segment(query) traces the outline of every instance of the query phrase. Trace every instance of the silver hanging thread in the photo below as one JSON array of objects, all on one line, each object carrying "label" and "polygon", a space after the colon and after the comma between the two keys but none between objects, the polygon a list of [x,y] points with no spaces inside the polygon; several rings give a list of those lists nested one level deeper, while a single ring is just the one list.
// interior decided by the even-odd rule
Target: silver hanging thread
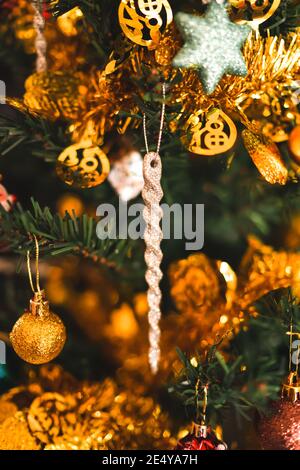
[{"label": "silver hanging thread", "polygon": [[46,39],[44,34],[45,22],[41,10],[42,5],[41,0],[33,0],[32,4],[34,11],[33,26],[36,32],[35,44],[36,56],[36,72],[45,72],[47,69],[47,61],[46,57],[47,45]]},{"label": "silver hanging thread", "polygon": [[151,370],[153,374],[157,373],[160,356],[160,339],[161,333],[159,324],[161,316],[160,304],[162,295],[159,285],[162,277],[162,273],[160,267],[163,255],[160,246],[163,237],[163,233],[160,226],[160,222],[162,218],[162,209],[160,206],[160,202],[163,196],[163,191],[161,185],[162,164],[159,153],[161,144],[165,113],[165,101],[166,87],[164,83],[162,86],[162,95],[163,99],[158,140],[156,152],[149,152],[146,125],[146,117],[143,113],[143,125],[146,153],[143,163],[143,167],[144,187],[142,193],[144,204],[143,216],[146,224],[144,238],[146,247],[145,252],[145,259],[147,268],[145,277],[148,285],[147,297],[148,301],[149,341],[150,345],[149,352],[149,361]]}]

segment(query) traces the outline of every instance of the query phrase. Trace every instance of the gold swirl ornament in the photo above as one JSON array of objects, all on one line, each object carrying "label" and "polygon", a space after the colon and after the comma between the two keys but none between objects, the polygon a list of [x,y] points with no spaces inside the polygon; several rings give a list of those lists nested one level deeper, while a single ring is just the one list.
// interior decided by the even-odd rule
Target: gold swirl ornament
[{"label": "gold swirl ornament", "polygon": [[234,22],[240,24],[249,24],[253,29],[257,29],[259,25],[263,23],[269,19],[273,15],[280,5],[281,0],[229,0],[232,8],[231,11],[231,17]]},{"label": "gold swirl ornament", "polygon": [[56,169],[58,176],[68,185],[80,188],[91,188],[100,185],[108,176],[110,169],[110,164],[106,155],[100,147],[94,145],[92,141],[88,139],[72,145],[66,148],[59,156],[57,160]]},{"label": "gold swirl ornament", "polygon": [[168,0],[121,0],[118,12],[120,26],[126,37],[136,44],[152,48],[156,46],[160,39],[162,31],[172,22],[173,16],[171,7]]}]

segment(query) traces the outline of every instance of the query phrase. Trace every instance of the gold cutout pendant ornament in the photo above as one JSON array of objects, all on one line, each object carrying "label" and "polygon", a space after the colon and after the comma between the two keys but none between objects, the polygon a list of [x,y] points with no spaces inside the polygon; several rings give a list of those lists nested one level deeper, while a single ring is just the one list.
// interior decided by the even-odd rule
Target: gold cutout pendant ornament
[{"label": "gold cutout pendant ornament", "polygon": [[164,29],[172,22],[173,16],[171,7],[168,0],[121,0],[118,11],[119,21],[122,30],[126,37],[136,44],[150,48],[155,47],[158,43]]},{"label": "gold cutout pendant ornament", "polygon": [[49,362],[59,355],[63,348],[66,340],[66,332],[64,324],[58,316],[50,311],[49,304],[46,299],[44,290],[40,290],[39,279],[39,271],[38,267],[39,249],[38,243],[36,237],[34,237],[36,245],[36,289],[34,289],[31,272],[29,251],[27,254],[27,263],[29,279],[34,296],[30,303],[30,307],[17,321],[13,327],[10,337],[11,343],[14,350],[19,357],[30,364],[43,364]]},{"label": "gold cutout pendant ornament", "polygon": [[187,123],[187,134],[182,139],[183,142],[187,147],[189,151],[198,155],[209,156],[215,156],[226,152],[234,146],[237,136],[237,130],[233,121],[220,109],[215,108],[205,113],[200,112],[191,116]]},{"label": "gold cutout pendant ornament", "polygon": [[281,0],[229,0],[232,8],[230,16],[235,23],[242,24],[248,24],[254,29],[258,29],[258,26],[269,19],[273,15],[280,5]]},{"label": "gold cutout pendant ornament", "polygon": [[110,170],[110,164],[108,158],[101,148],[97,146],[89,139],[87,139],[66,148],[59,156],[57,160],[56,169],[58,176],[68,185],[82,189],[87,188],[91,188],[99,185],[104,182],[108,175]]}]

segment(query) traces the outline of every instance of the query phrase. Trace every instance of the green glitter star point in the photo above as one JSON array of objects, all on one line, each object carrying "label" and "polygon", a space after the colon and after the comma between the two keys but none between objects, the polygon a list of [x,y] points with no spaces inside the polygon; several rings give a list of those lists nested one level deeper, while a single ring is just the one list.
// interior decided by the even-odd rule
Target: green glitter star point
[{"label": "green glitter star point", "polygon": [[193,68],[198,71],[204,90],[207,94],[211,94],[215,89],[224,74],[243,76],[247,74],[247,71],[241,49],[251,30],[250,26],[232,23],[226,11],[226,7],[213,1],[208,7],[205,15],[200,17],[191,14],[179,13],[175,16],[175,20],[184,40],[184,45],[175,57],[172,64],[176,67],[189,68]]}]

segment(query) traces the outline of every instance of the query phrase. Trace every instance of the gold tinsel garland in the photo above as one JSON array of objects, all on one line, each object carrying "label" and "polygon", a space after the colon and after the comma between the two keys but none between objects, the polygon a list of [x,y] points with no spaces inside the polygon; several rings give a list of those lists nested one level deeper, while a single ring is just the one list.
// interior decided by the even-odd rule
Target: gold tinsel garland
[{"label": "gold tinsel garland", "polygon": [[37,377],[32,371],[29,384],[12,389],[0,398],[0,450],[12,449],[17,450],[76,450],[135,449],[169,449],[173,447],[176,441],[171,435],[170,421],[167,415],[151,397],[140,394],[134,389],[125,389],[119,386],[111,378],[99,383],[78,382],[71,376],[56,365],[40,367]]},{"label": "gold tinsel garland", "polygon": [[[260,116],[264,123],[268,117],[268,123],[272,125],[272,118],[279,119],[282,127],[282,120],[289,111],[288,119],[289,123],[298,116],[296,104],[292,100],[294,93],[297,78],[299,78],[300,68],[299,64],[300,56],[299,44],[300,38],[298,31],[289,35],[284,39],[276,36],[264,38],[257,34],[251,34],[245,44],[243,52],[248,71],[247,77],[226,76],[221,80],[214,93],[208,96],[204,94],[197,73],[192,70],[182,70],[182,80],[172,88],[172,102],[181,104],[182,108],[181,112],[184,120],[189,116],[200,110],[205,113],[212,107],[219,107],[224,111],[234,115],[247,125],[251,125],[250,120],[255,117]],[[163,54],[166,47],[171,51],[170,44],[172,37],[168,33],[156,51],[156,55]],[[284,111],[284,117],[279,113]],[[173,57],[169,57],[170,62]]]},{"label": "gold tinsel garland", "polygon": [[[49,44],[49,75],[58,72],[66,77],[49,89],[50,78],[45,75],[41,76],[36,87],[30,86],[31,80],[27,84],[24,103],[13,101],[11,103],[20,109],[39,114],[46,118],[63,117],[71,121],[72,125],[73,140],[77,142],[84,136],[91,135],[95,143],[102,143],[104,135],[113,129],[123,132],[131,125],[136,126],[140,124],[139,120],[130,117],[124,118],[119,115],[121,111],[134,115],[138,110],[133,96],[144,94],[138,83],[143,83],[147,77],[144,72],[148,69],[149,78],[152,72],[163,74],[170,84],[169,104],[180,106],[179,112],[170,124],[172,130],[183,129],[184,134],[189,132],[192,116],[204,116],[211,109],[216,107],[228,114],[235,120],[241,121],[251,130],[257,133],[261,132],[276,141],[286,140],[289,127],[300,121],[295,98],[295,89],[299,75],[300,50],[299,45],[299,30],[290,34],[284,39],[276,36],[263,38],[256,33],[250,35],[244,47],[244,56],[249,71],[246,77],[225,76],[220,82],[213,94],[208,96],[204,94],[197,73],[192,70],[183,70],[179,72],[171,67],[172,59],[181,46],[181,40],[173,22],[163,34],[156,50],[152,51],[142,48],[133,47],[124,42],[117,45],[118,55],[113,54],[102,71],[85,67],[85,76],[81,75],[83,88],[88,84],[82,106],[78,107],[77,102],[80,97],[80,89],[69,94],[72,84],[66,87],[68,80],[72,81],[68,69],[78,69],[79,63],[87,65],[84,53],[79,53],[80,44],[86,44],[83,33],[77,26],[77,14],[72,10],[57,20],[47,21],[46,34]],[[11,13],[12,26],[17,37],[25,42],[31,53],[35,33],[29,28],[30,8],[23,0],[19,0],[19,4]],[[20,25],[20,11],[27,17],[26,23]],[[51,98],[52,107],[44,97],[43,87]],[[61,108],[60,114],[53,115],[53,108]],[[66,46],[70,43],[74,45],[72,49]],[[181,78],[171,82],[181,73]],[[70,109],[78,111],[70,113]],[[64,48],[60,47],[63,40]],[[62,100],[65,87],[66,93]]]}]

